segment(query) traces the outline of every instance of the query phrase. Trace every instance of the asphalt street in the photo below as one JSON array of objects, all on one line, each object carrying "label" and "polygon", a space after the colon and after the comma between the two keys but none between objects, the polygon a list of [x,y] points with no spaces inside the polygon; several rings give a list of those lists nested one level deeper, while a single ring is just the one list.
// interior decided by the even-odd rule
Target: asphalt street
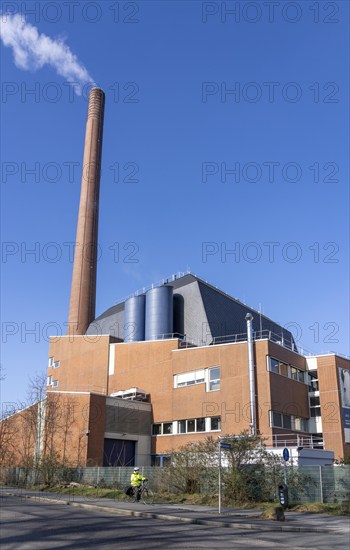
[{"label": "asphalt street", "polygon": [[1,550],[66,549],[112,548],[129,549],[152,549],[165,548],[188,549],[196,548],[215,549],[219,548],[248,549],[282,547],[287,550],[338,550],[349,550],[349,538],[346,532],[332,533],[282,532],[270,532],[246,529],[235,530],[223,527],[188,524],[181,522],[139,517],[121,516],[107,511],[92,510],[38,500],[26,499],[19,496],[3,496],[1,503]]}]

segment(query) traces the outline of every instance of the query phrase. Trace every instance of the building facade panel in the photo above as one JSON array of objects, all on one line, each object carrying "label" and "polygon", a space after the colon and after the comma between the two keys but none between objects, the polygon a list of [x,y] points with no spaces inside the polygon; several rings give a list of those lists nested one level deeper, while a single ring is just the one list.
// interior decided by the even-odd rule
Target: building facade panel
[{"label": "building facade panel", "polygon": [[[119,343],[107,336],[92,344],[80,336],[71,340],[65,337],[51,343],[48,376],[58,375],[59,387],[49,389],[46,416],[56,410],[52,405],[54,398],[60,399],[61,414],[59,434],[51,429],[46,433],[44,443],[39,442],[45,453],[54,439],[60,448],[60,457],[68,462],[98,466],[104,463],[105,439],[118,440],[121,446],[124,439],[135,443],[135,456],[139,456],[136,448],[151,448],[154,455],[166,454],[191,441],[197,441],[209,436],[236,434],[250,430],[250,403],[247,342],[212,345],[195,348],[179,348],[182,343],[178,339],[132,343]],[[289,441],[309,434],[309,390],[312,396],[319,391],[325,449],[335,451],[337,459],[350,452],[350,444],[345,444],[340,402],[339,368],[349,368],[349,362],[333,355],[315,357],[310,363],[313,375],[318,374],[318,391],[308,383],[305,358],[267,340],[255,340],[253,344],[256,382],[257,431],[266,438],[281,437]],[[110,413],[106,416],[105,397],[117,391],[138,388],[146,391],[149,409],[149,420],[130,427],[130,418],[123,418],[124,431],[116,432],[110,424]],[[19,426],[25,417],[28,426],[29,417],[23,411],[9,420]],[[107,389],[103,392],[76,392],[77,388],[103,387],[103,380]],[[27,432],[27,444],[37,453],[38,442]],[[112,374],[107,375],[111,363],[110,352],[115,360]],[[23,440],[25,432],[17,427],[18,438]],[[74,410],[74,423],[67,412]]]},{"label": "building facade panel", "polygon": [[105,410],[106,396],[90,394],[90,404],[88,412],[88,431],[87,429],[88,437],[87,464],[89,466],[103,466],[104,443],[105,423]]},{"label": "building facade panel", "polygon": [[340,357],[333,355],[317,356],[318,372],[318,377],[320,401],[322,420],[323,436],[326,448],[334,450],[336,458],[341,458],[345,455],[350,455],[350,444],[345,442],[339,381],[339,368],[350,370],[349,361]]},{"label": "building facade panel", "polygon": [[[90,392],[107,393],[107,382],[109,355],[109,343],[117,341],[109,336],[103,336],[94,338],[85,336],[67,336],[51,338],[50,342],[49,357],[48,378],[52,376],[52,390],[83,392]],[[59,366],[55,366],[58,362]]]}]

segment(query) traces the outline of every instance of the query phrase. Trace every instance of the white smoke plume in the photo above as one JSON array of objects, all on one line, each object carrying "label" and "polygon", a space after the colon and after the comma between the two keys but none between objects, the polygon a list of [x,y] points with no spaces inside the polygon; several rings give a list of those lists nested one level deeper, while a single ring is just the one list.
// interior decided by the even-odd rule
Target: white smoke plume
[{"label": "white smoke plume", "polygon": [[54,68],[58,74],[64,77],[70,82],[79,84],[73,87],[77,94],[81,96],[81,87],[85,84],[94,82],[86,69],[78,60],[61,38],[54,40],[44,34],[39,34],[37,28],[26,21],[23,15],[17,14],[13,15],[1,14],[1,25],[0,38],[5,46],[12,48],[13,52],[15,65],[20,69],[27,70],[36,70],[41,69],[44,65],[48,65]]}]

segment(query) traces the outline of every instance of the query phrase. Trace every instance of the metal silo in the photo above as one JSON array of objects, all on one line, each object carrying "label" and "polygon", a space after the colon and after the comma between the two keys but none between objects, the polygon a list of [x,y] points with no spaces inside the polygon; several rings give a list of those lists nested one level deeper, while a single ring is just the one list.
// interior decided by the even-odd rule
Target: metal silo
[{"label": "metal silo", "polygon": [[124,341],[127,342],[143,341],[145,338],[145,303],[146,299],[145,295],[138,295],[130,298],[125,301],[124,312]]},{"label": "metal silo", "polygon": [[170,286],[161,286],[148,291],[146,295],[146,315],[145,340],[156,340],[162,338],[164,334],[169,336],[173,333],[173,288]]}]

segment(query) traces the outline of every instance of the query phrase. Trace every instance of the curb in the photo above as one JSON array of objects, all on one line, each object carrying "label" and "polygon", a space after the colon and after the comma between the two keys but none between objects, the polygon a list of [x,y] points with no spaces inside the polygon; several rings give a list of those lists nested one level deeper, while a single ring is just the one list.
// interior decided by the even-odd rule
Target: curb
[{"label": "curb", "polygon": [[[29,495],[21,495],[21,498],[39,500],[50,503],[58,504],[62,504],[79,508],[88,509],[96,511],[101,511],[118,515],[147,518],[152,519],[157,519],[165,521],[176,521],[182,523],[230,528],[261,531],[288,532],[295,532],[340,533],[342,530],[334,529],[329,529],[310,527],[303,527],[283,525],[272,525],[248,523],[234,523],[217,520],[210,520],[177,516],[172,515],[115,508],[93,504],[89,504],[64,500],[60,500],[53,498],[48,498],[37,495],[33,496]],[[15,493],[6,492],[5,495],[12,496],[19,496]]]}]

